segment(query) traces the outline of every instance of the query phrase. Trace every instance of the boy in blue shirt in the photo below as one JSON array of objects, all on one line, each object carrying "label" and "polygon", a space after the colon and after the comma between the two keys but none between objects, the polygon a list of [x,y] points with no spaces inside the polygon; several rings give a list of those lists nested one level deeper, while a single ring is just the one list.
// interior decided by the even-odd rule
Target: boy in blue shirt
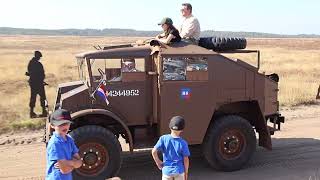
[{"label": "boy in blue shirt", "polygon": [[74,140],[67,134],[69,130],[71,122],[71,117],[70,113],[66,110],[58,109],[50,115],[50,126],[55,130],[47,145],[47,163],[46,176],[46,180],[72,180],[72,173],[73,169],[78,168],[82,166],[82,162],[78,153],[79,151],[75,144]]},{"label": "boy in blue shirt", "polygon": [[[185,122],[183,118],[179,116],[174,116],[170,121],[169,127],[171,131],[171,134],[164,135],[160,137],[158,141],[154,147],[152,151],[152,155],[155,162],[157,166],[162,172],[162,180],[188,180],[189,159],[190,153],[187,142],[183,139],[180,136],[185,126]],[[159,159],[158,155],[158,151],[162,152],[163,156],[163,162]]]}]

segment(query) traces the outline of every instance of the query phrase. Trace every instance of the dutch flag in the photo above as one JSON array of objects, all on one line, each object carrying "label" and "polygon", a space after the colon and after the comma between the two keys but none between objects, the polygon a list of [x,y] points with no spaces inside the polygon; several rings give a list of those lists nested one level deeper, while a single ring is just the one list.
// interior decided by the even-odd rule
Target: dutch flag
[{"label": "dutch flag", "polygon": [[105,101],[108,106],[109,104],[109,102],[107,98],[108,96],[108,91],[107,91],[105,86],[102,82],[101,84],[98,89],[97,88],[96,94],[100,97]]}]

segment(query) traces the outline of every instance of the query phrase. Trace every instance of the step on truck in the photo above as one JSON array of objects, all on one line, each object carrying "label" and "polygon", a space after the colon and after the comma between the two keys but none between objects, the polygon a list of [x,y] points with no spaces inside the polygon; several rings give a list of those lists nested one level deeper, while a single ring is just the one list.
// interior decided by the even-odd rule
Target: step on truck
[{"label": "step on truck", "polygon": [[[234,171],[243,168],[248,162],[254,153],[257,145],[272,150],[271,134],[280,129],[280,124],[284,122],[284,117],[279,113],[278,91],[279,78],[277,74],[267,75],[259,72],[260,64],[260,52],[256,50],[246,50],[244,45],[245,39],[220,39],[201,38],[199,45],[194,45],[183,42],[167,45],[154,41],[141,45],[135,45],[131,44],[105,47],[91,52],[85,52],[76,56],[79,74],[79,81],[59,84],[53,110],[60,108],[71,111],[73,121],[70,132],[80,150],[80,154],[83,164],[81,168],[74,170],[73,175],[75,179],[104,179],[115,176],[121,167],[123,151],[119,139],[123,138],[128,147],[129,153],[134,153],[136,149],[152,147],[161,135],[166,134],[170,132],[168,125],[171,117],[178,115],[184,117],[186,124],[183,136],[191,146],[201,145],[203,156],[214,169],[225,171]],[[242,60],[229,58],[224,53],[257,53],[257,65],[251,65]],[[48,141],[52,132],[48,120],[46,124],[45,140]],[[228,44],[236,43],[228,49]]]}]

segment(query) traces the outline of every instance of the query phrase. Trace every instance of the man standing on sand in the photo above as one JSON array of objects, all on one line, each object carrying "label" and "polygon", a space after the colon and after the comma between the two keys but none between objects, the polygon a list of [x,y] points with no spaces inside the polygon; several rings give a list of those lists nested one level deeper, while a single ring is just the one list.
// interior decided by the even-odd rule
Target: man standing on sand
[{"label": "man standing on sand", "polygon": [[197,18],[195,18],[192,14],[192,5],[189,3],[183,3],[182,5],[181,12],[183,17],[183,21],[181,25],[180,31],[180,35],[183,40],[189,42],[196,44],[198,44],[198,42],[200,38],[200,24]]},{"label": "man standing on sand", "polygon": [[30,61],[28,65],[28,71],[24,74],[29,77],[29,84],[31,91],[30,104],[29,102],[30,112],[30,118],[34,118],[38,117],[34,110],[36,99],[37,93],[40,97],[40,101],[42,108],[42,113],[39,117],[46,117],[48,113],[47,114],[46,105],[46,96],[44,86],[47,84],[44,82],[45,76],[45,74],[43,66],[40,61],[42,55],[40,51],[34,51],[34,56]]}]

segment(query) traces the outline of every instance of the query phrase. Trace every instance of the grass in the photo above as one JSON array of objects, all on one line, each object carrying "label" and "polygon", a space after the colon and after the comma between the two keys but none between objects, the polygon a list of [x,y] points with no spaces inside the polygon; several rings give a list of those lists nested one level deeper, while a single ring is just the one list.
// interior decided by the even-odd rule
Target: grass
[{"label": "grass", "polygon": [[[115,37],[111,38],[91,37],[62,37],[32,36],[0,36],[0,98],[0,133],[12,130],[16,130],[26,128],[37,128],[37,124],[44,124],[39,122],[41,120],[29,120],[29,108],[28,106],[30,94],[30,90],[27,82],[28,78],[24,75],[26,71],[28,62],[33,56],[33,50],[41,50],[43,55],[43,60],[41,60],[44,66],[46,74],[46,82],[50,85],[46,87],[46,93],[49,105],[52,105],[56,94],[56,88],[59,83],[77,80],[78,78],[77,65],[75,58],[74,59],[75,54],[87,51],[94,50],[92,46],[97,44],[101,45],[108,44],[120,44],[130,42],[134,42],[139,38],[119,38]],[[39,100],[39,97],[37,97],[36,107],[36,111],[39,115],[41,111]]]},{"label": "grass", "polygon": [[[0,133],[10,130],[18,130],[26,128],[31,129],[41,128],[44,124],[44,120],[28,120],[29,112],[28,102],[29,103],[30,92],[27,81],[28,78],[24,75],[29,61],[32,58],[34,50],[41,50],[44,56],[42,62],[45,68],[46,74],[46,82],[50,85],[46,87],[46,92],[49,105],[52,105],[56,94],[56,88],[59,83],[71,81],[78,79],[77,66],[74,56],[78,53],[85,51],[93,50],[92,45],[101,45],[121,44],[135,41],[142,38],[102,37],[93,37],[33,36],[0,36],[0,95],[1,99],[0,104]],[[274,72],[280,74],[280,91],[279,97],[281,105],[290,107],[301,104],[310,104],[314,103],[317,90],[320,84],[320,39],[249,39],[248,44],[248,49],[257,49],[261,50],[261,72],[268,74]],[[256,56],[250,55],[237,55],[237,58],[254,62]],[[41,113],[39,101],[38,99],[36,112]]]},{"label": "grass", "polygon": [[27,129],[30,130],[38,130],[44,128],[45,124],[46,121],[43,119],[27,119],[29,120],[17,121],[10,124],[9,125],[9,129],[16,131],[21,130]]}]

